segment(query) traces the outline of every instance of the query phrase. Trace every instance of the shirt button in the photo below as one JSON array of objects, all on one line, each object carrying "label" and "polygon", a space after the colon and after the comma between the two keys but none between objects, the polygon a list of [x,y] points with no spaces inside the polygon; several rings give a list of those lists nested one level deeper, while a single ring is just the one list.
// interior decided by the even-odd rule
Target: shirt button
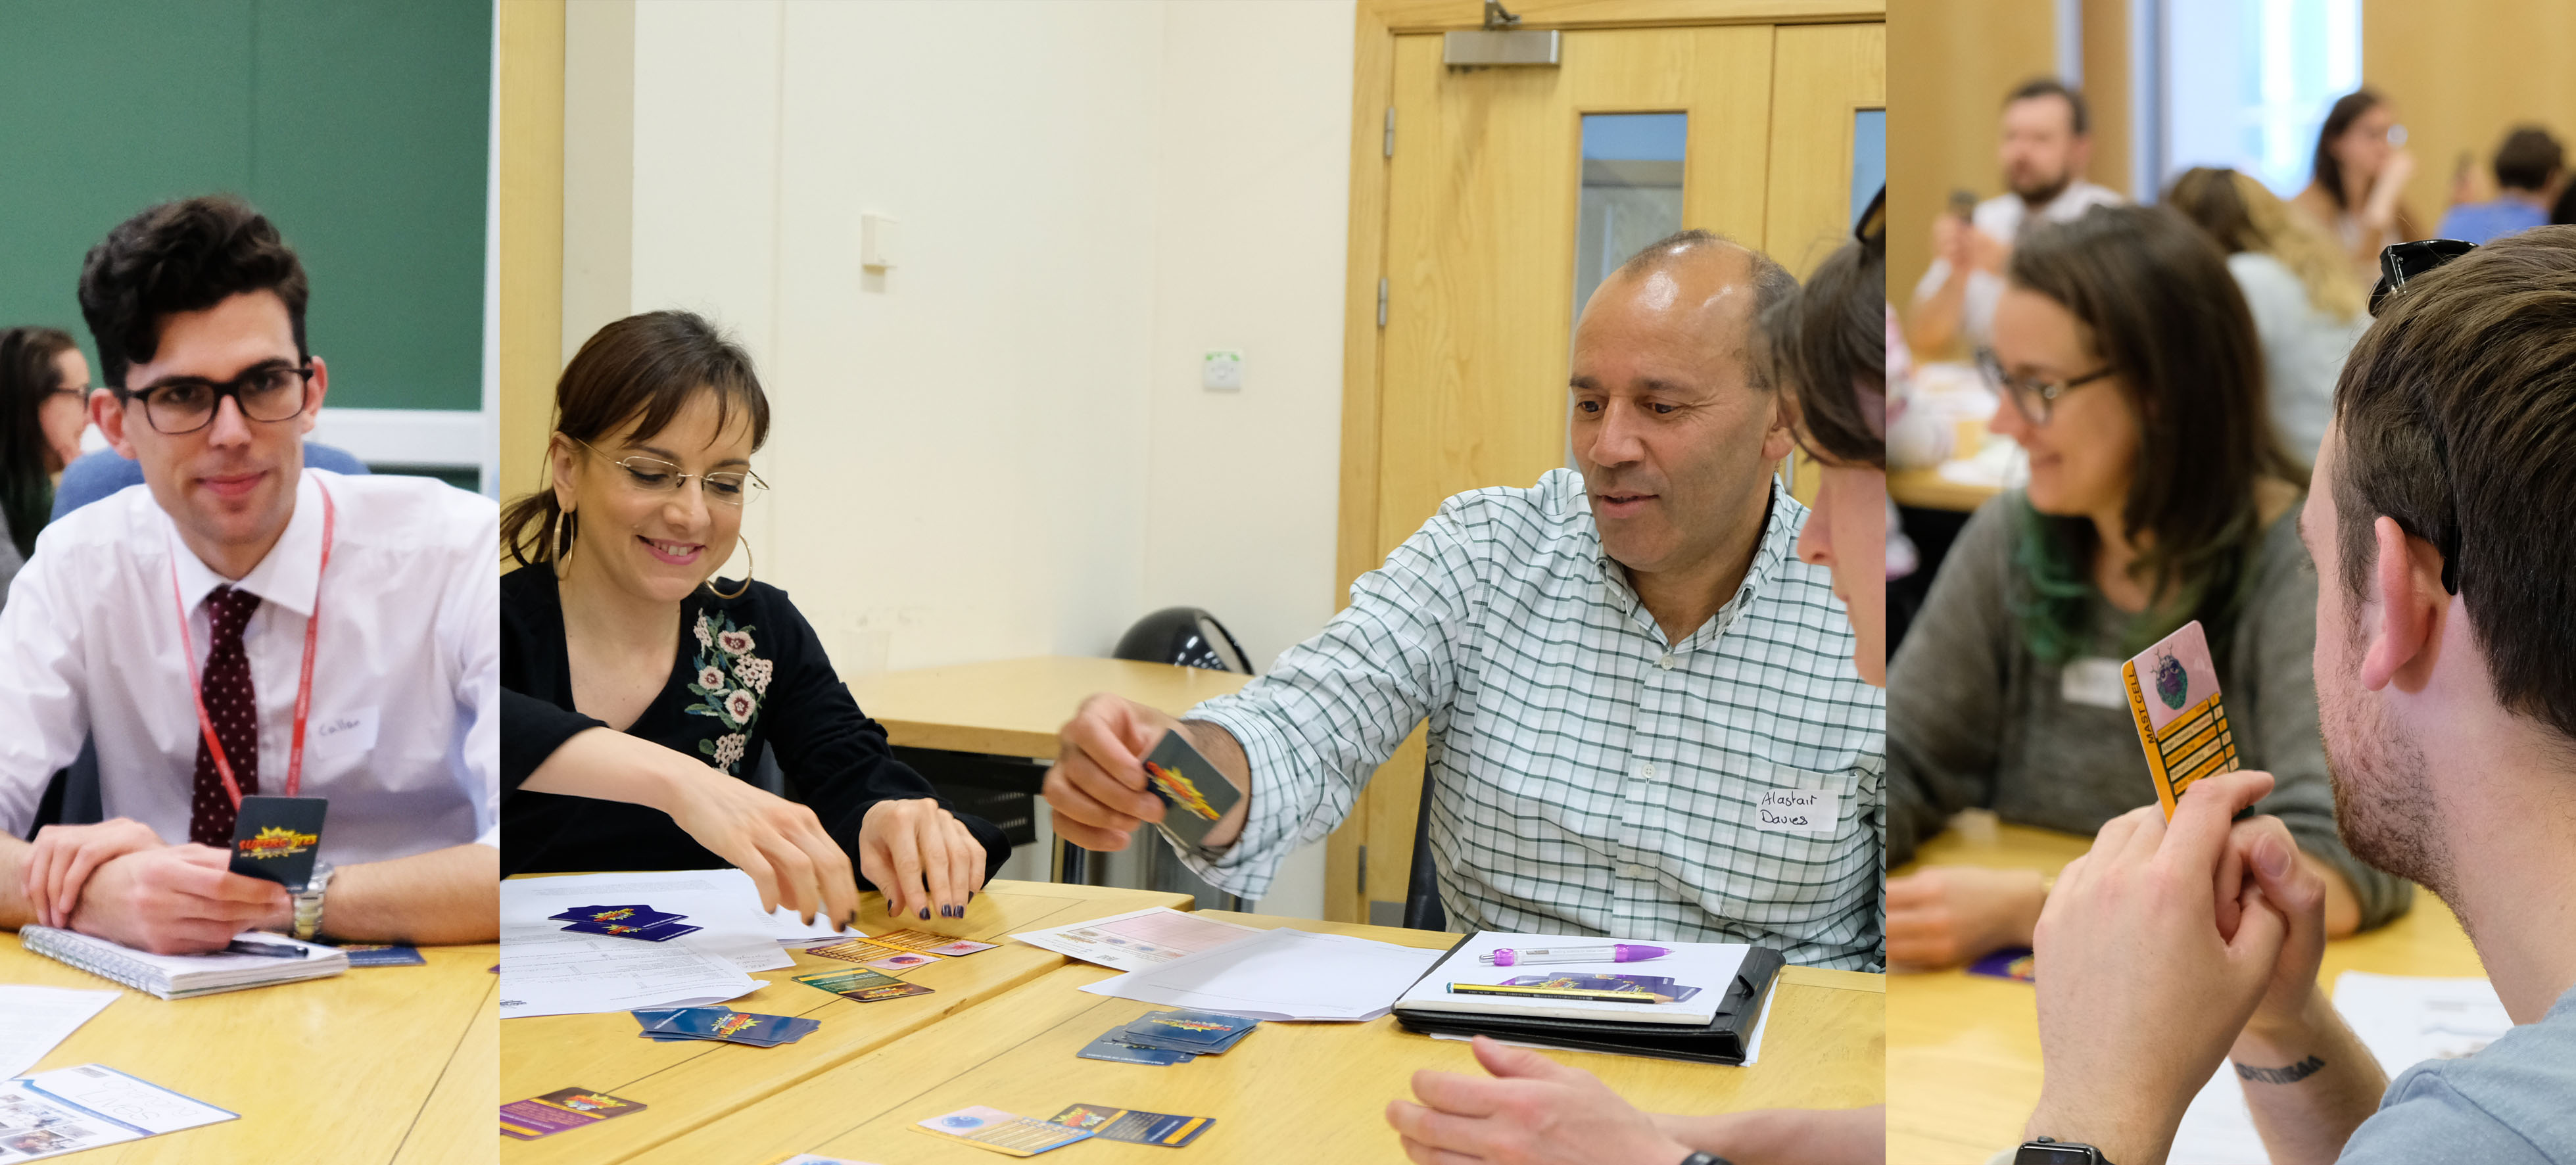
[{"label": "shirt button", "polygon": [[1646,778],[1653,778],[1656,774],[1656,767],[1651,761],[1641,766],[1640,775]]},{"label": "shirt button", "polygon": [[1661,656],[1658,661],[1658,666],[1665,670],[1671,670],[1675,665],[1675,658],[1668,653]]}]

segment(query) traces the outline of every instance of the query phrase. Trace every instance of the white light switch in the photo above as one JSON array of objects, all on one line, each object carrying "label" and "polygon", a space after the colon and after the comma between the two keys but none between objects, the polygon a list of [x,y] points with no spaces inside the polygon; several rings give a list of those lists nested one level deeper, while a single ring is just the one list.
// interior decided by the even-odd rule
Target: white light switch
[{"label": "white light switch", "polygon": [[863,214],[861,218],[861,262],[864,269],[882,272],[896,265],[893,257],[897,220],[882,215]]},{"label": "white light switch", "polygon": [[1243,354],[1237,350],[1209,350],[1203,357],[1201,378],[1203,389],[1217,391],[1236,391],[1243,387]]}]

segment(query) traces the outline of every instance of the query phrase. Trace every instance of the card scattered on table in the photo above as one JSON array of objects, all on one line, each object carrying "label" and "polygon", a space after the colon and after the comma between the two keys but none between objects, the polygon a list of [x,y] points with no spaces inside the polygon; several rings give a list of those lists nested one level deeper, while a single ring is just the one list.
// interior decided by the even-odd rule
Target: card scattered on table
[{"label": "card scattered on table", "polygon": [[2230,727],[2222,705],[2215,668],[2202,625],[2195,619],[2122,665],[2122,674],[2128,700],[2158,800],[2169,821],[2180,797],[2196,780],[2237,770],[2239,765]]},{"label": "card scattered on table", "polygon": [[1213,1118],[1143,1112],[1102,1105],[1076,1104],[1051,1117],[1049,1122],[1088,1131],[1100,1139],[1167,1147],[1183,1147],[1192,1142],[1213,1123]]},{"label": "card scattered on table", "polygon": [[893,955],[867,962],[861,965],[891,973],[941,961],[935,956],[913,952],[901,952]]},{"label": "card scattered on table", "polygon": [[2028,982],[2035,982],[2035,957],[2031,948],[2013,947],[1993,952],[1969,965],[1967,973]]},{"label": "card scattered on table", "polygon": [[642,1026],[641,1036],[661,1041],[685,1040],[707,1040],[770,1048],[798,1040],[820,1027],[820,1021],[802,1018],[739,1012],[720,1007],[639,1009],[631,1013]]},{"label": "card scattered on table", "polygon": [[860,1002],[869,1002],[934,993],[932,988],[898,979],[873,970],[853,969],[812,973],[793,977],[795,981]]},{"label": "card scattered on table", "polygon": [[1127,1043],[1152,1048],[1201,1054],[1220,1054],[1242,1041],[1260,1022],[1250,1018],[1203,1011],[1175,1010],[1148,1013],[1125,1026],[1115,1038]]},{"label": "card scattered on table", "polygon": [[914,1127],[928,1134],[959,1140],[1014,1157],[1028,1157],[1093,1137],[1093,1132],[1021,1116],[984,1106],[974,1106],[917,1122]]},{"label": "card scattered on table", "polygon": [[905,930],[886,934],[869,936],[865,941],[902,950],[951,957],[957,957],[995,948],[996,944],[982,943],[920,930]]},{"label": "card scattered on table", "polygon": [[805,948],[805,953],[864,964],[899,954],[910,953],[898,948],[882,945],[866,939],[858,939],[831,945]]},{"label": "card scattered on table", "polygon": [[1166,804],[1166,815],[1158,827],[1186,850],[1195,852],[1210,829],[1241,799],[1241,793],[1176,730],[1168,732],[1142,762],[1152,793]]},{"label": "card scattered on table", "polygon": [[683,919],[685,915],[655,910],[648,906],[639,905],[582,907],[551,916],[555,919],[571,922],[618,923],[640,926]]},{"label": "card scattered on table", "polygon": [[425,959],[415,946],[382,944],[343,944],[338,948],[347,956],[350,967],[373,967],[425,965]]},{"label": "card scattered on table", "polygon": [[532,1140],[641,1111],[646,1105],[589,1090],[566,1088],[537,1097],[500,1106],[500,1132],[515,1138]]},{"label": "card scattered on table", "polygon": [[1127,1041],[1123,1025],[1102,1034],[1078,1052],[1078,1057],[1116,1062],[1156,1066],[1169,1066],[1194,1060],[1196,1053],[1152,1047]]}]

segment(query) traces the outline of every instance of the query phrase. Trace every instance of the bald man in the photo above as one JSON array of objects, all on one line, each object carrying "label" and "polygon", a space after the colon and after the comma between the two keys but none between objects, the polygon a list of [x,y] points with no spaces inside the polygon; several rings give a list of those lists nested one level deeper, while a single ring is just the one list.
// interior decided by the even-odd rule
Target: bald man
[{"label": "bald man", "polygon": [[[1765,256],[1695,230],[1650,245],[1598,288],[1576,329],[1569,392],[1572,470],[1551,470],[1529,488],[1486,488],[1452,497],[1378,569],[1353,583],[1350,606],[1237,694],[1199,704],[1184,721],[1109,694],[1091,697],[1061,730],[1061,756],[1044,783],[1057,835],[1093,850],[1122,850],[1140,825],[1161,819],[1138,759],[1176,727],[1245,795],[1182,860],[1217,887],[1259,899],[1289,851],[1328,835],[1416,723],[1429,719],[1432,848],[1451,929],[1749,943],[1780,949],[1791,963],[1874,971],[1882,964],[1883,696],[1855,672],[1852,632],[1825,570],[1794,555],[1807,509],[1773,485],[1772,469],[1792,446],[1786,405],[1749,350],[1757,312],[1797,290],[1793,277]],[[1797,793],[1821,810],[1802,826],[1761,811],[1766,796]]]}]

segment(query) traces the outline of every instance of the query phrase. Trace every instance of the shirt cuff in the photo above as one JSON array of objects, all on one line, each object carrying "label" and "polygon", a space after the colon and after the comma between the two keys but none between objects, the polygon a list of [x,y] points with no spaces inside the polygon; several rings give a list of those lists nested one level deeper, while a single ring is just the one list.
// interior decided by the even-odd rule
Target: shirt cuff
[{"label": "shirt cuff", "polygon": [[1248,900],[1259,900],[1267,890],[1293,841],[1295,814],[1287,808],[1295,803],[1291,775],[1296,747],[1266,714],[1230,697],[1220,697],[1192,708],[1183,719],[1210,722],[1230,733],[1245,753],[1252,804],[1236,841],[1223,851],[1183,847],[1166,835],[1164,839],[1186,866],[1213,886]]}]

